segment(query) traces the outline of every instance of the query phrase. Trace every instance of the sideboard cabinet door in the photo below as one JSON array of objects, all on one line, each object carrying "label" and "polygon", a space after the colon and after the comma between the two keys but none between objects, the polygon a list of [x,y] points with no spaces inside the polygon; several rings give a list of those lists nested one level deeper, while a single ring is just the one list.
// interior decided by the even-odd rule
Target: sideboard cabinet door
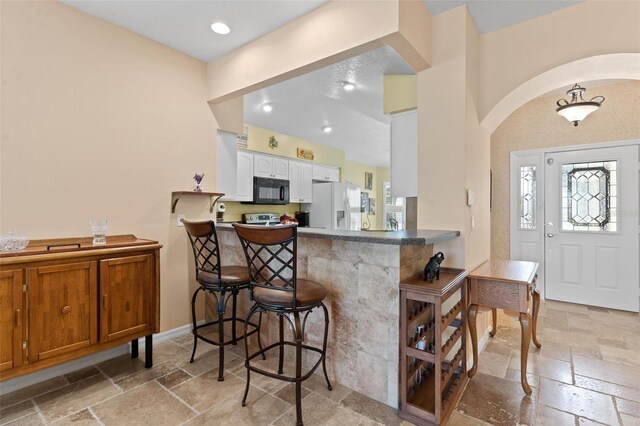
[{"label": "sideboard cabinet door", "polygon": [[23,313],[22,270],[8,270],[6,271],[0,271],[0,323],[3,327],[0,327],[0,371],[4,371],[22,365],[23,352],[22,348],[23,336]]},{"label": "sideboard cabinet door", "polygon": [[28,345],[28,358],[32,363],[77,350],[97,343],[97,261],[74,263],[46,266],[28,269],[28,302],[29,306]]},{"label": "sideboard cabinet door", "polygon": [[101,296],[100,337],[101,342],[106,342],[147,330],[150,334],[154,332],[156,278],[155,273],[156,269],[153,255],[141,255],[102,260],[100,264],[100,292]]}]

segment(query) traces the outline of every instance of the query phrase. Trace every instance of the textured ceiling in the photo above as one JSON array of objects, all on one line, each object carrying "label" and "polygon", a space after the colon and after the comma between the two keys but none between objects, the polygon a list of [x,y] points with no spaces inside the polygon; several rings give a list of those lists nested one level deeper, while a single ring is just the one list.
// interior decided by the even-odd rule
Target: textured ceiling
[{"label": "textured ceiling", "polygon": [[[249,94],[244,96],[244,119],[249,124],[269,129],[344,150],[346,159],[376,166],[389,166],[390,132],[389,117],[383,114],[383,74],[414,74],[412,69],[391,47],[384,47]],[[356,89],[349,92],[344,90],[341,84],[344,80],[355,83]],[[267,114],[260,107],[265,103],[273,104],[273,110]],[[328,134],[321,130],[324,125],[330,125],[334,130]]]},{"label": "textured ceiling", "polygon": [[482,34],[494,31],[562,9],[579,3],[583,0],[468,0],[464,1],[458,0],[425,0],[429,12],[434,16],[464,4],[466,4],[470,14],[474,21],[478,30]]},{"label": "textured ceiling", "polygon": [[[177,0],[61,0],[63,3],[132,31],[203,61],[208,62],[233,50],[303,15],[327,2],[329,0],[306,0],[302,1],[282,0],[217,0],[213,1]],[[211,24],[217,21],[223,22],[231,27],[231,33],[227,35],[218,35],[210,29]]]}]

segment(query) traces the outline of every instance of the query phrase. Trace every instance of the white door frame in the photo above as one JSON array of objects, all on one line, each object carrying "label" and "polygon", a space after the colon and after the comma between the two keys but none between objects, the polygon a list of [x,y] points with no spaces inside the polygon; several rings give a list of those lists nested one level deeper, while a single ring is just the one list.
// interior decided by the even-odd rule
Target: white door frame
[{"label": "white door frame", "polygon": [[[534,160],[537,156],[537,161],[530,163],[538,165],[538,173],[537,177],[538,181],[536,191],[537,202],[538,226],[534,232],[538,233],[539,248],[538,251],[539,260],[542,270],[539,279],[539,288],[542,298],[545,298],[545,293],[546,280],[544,276],[545,243],[544,208],[545,189],[544,182],[544,158],[545,154],[569,151],[586,150],[634,145],[640,146],[640,140],[622,140],[608,142],[589,144],[574,145],[510,152],[509,193],[509,203],[510,209],[509,218],[510,228],[509,232],[510,246],[510,258],[517,259],[516,246],[519,241],[516,230],[519,222],[519,201],[518,197],[513,195],[520,193],[517,191],[519,183],[514,177],[520,171],[517,169],[521,164],[520,160],[524,157],[529,157]],[[640,233],[640,223],[638,223],[638,233]],[[640,161],[638,165],[639,174],[640,176]]]}]

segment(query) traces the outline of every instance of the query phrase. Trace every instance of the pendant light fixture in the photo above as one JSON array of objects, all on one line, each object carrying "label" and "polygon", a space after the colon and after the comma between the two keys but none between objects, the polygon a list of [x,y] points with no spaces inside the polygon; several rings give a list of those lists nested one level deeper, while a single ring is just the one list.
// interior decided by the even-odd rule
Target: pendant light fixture
[{"label": "pendant light fixture", "polygon": [[605,100],[604,96],[597,96],[588,101],[583,98],[583,94],[587,90],[576,83],[571,89],[567,91],[567,95],[571,95],[571,100],[559,99],[556,103],[558,107],[556,110],[557,113],[565,118],[576,126],[592,112],[598,109]]}]

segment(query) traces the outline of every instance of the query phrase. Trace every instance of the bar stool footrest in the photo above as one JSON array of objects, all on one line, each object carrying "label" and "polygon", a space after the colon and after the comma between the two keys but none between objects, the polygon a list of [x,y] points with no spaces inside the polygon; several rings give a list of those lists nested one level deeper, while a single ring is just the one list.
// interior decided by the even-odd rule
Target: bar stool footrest
[{"label": "bar stool footrest", "polygon": [[[217,346],[222,346],[231,344],[235,341],[231,338],[228,340],[224,340],[221,342],[207,338],[202,335],[197,333],[197,330],[206,327],[219,324],[218,320],[203,324],[197,326],[192,329],[192,333],[195,337],[208,343]],[[246,335],[243,333],[237,336],[235,340],[236,342],[240,341],[246,337],[250,336],[258,331],[258,325],[254,323],[250,322],[246,325],[253,327],[253,330],[249,331]],[[232,318],[224,318],[222,323],[234,320]],[[236,319],[237,322],[245,323],[245,319]]]},{"label": "bar stool footrest", "polygon": [[[245,362],[245,367],[250,370],[269,377],[285,381],[292,382],[303,381],[310,377],[320,365],[325,356],[323,349],[303,344],[301,345],[302,349],[309,350],[320,354],[321,356],[312,368],[306,373],[300,377],[292,377],[267,371],[251,365],[250,361],[260,355],[272,349],[279,348],[281,342],[276,342],[266,347],[261,351],[259,351],[249,356]],[[295,347],[297,343],[289,341],[284,341],[282,344]]]}]

